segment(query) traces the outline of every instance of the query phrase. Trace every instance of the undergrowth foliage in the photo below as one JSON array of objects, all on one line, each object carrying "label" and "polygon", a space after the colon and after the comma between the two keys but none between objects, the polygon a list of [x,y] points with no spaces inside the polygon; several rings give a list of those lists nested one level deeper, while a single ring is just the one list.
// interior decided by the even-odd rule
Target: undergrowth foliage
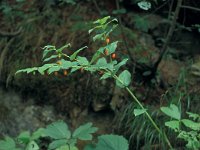
[{"label": "undergrowth foliage", "polygon": [[[39,150],[40,148],[38,144],[36,143],[40,143],[40,139],[44,138],[48,138],[52,141],[51,142],[48,146],[48,150],[79,150],[76,146],[77,142],[77,140],[88,140],[86,141],[92,140],[93,136],[91,135],[94,133],[98,130],[97,128],[92,126],[92,123],[87,123],[78,127],[75,131],[71,132],[68,127],[67,124],[62,121],[52,123],[45,128],[40,128],[36,131],[31,134],[29,131],[22,132],[14,141],[14,139],[9,137],[5,137],[5,140],[0,141],[0,150]],[[114,135],[102,135],[98,137],[98,141],[97,143],[89,144],[85,146],[84,150],[103,150],[101,149],[110,150],[116,150],[121,149],[128,150],[128,141],[124,138],[122,136]]]},{"label": "undergrowth foliage", "polygon": [[[21,73],[31,73],[35,74],[36,72],[42,75],[47,74],[57,73],[59,71],[63,71],[65,75],[69,75],[79,70],[83,71],[88,71],[93,74],[96,73],[100,74],[100,80],[110,78],[114,79],[115,82],[118,87],[123,88],[129,93],[132,99],[138,106],[137,108],[133,110],[135,117],[145,115],[151,126],[155,128],[160,137],[164,140],[167,148],[172,149],[173,148],[164,130],[161,130],[157,124],[153,119],[147,109],[129,88],[131,81],[131,73],[127,70],[121,70],[121,67],[127,63],[128,59],[126,58],[118,62],[116,59],[116,51],[119,41],[111,42],[109,38],[110,33],[117,27],[118,19],[113,19],[109,16],[99,19],[93,22],[95,28],[89,29],[89,34],[94,34],[93,41],[99,40],[104,42],[105,44],[96,51],[90,60],[86,57],[78,55],[80,52],[87,49],[87,45],[77,50],[70,55],[63,52],[64,49],[67,49],[72,45],[68,44],[58,49],[54,46],[50,45],[44,46],[43,57],[43,61],[44,65],[39,67],[28,68],[17,71],[16,74]],[[26,150],[35,150],[39,149],[39,144],[37,144],[37,139],[44,136],[50,137],[51,141],[47,149],[66,150],[77,150],[76,144],[77,140],[92,140],[92,133],[96,132],[97,128],[93,127],[91,123],[88,123],[78,128],[72,133],[69,131],[68,127],[63,121],[53,123],[44,129],[40,129],[32,134],[31,136],[29,132],[22,133],[20,137],[21,141],[25,146]],[[172,104],[170,107],[162,107],[161,110],[167,115],[174,119],[173,122],[166,122],[165,125],[177,131],[177,127],[182,123],[187,127],[192,128],[193,138],[188,138],[191,134],[190,132],[184,132],[184,128],[181,132],[179,131],[179,137],[184,139],[184,140],[188,141],[187,147],[199,148],[199,137],[198,133],[200,124],[191,121],[185,120],[180,120],[180,114],[177,106]],[[113,135],[103,135],[98,138],[98,143],[91,144],[86,146],[85,150],[128,150],[128,143],[126,139],[121,136]],[[1,141],[0,145],[4,145],[0,149],[5,150],[17,149],[16,146],[17,146],[12,138],[6,137],[4,141]]]}]

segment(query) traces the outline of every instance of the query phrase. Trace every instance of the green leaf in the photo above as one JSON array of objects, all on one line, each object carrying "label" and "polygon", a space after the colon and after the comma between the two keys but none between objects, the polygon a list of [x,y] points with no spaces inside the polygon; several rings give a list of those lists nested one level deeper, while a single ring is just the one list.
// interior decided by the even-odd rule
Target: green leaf
[{"label": "green leaf", "polygon": [[68,44],[61,47],[62,48],[60,48],[56,50],[60,53],[66,48],[71,47],[71,44],[69,42]]},{"label": "green leaf", "polygon": [[134,109],[134,115],[137,116],[138,116],[146,112],[148,110],[146,109]]},{"label": "green leaf", "polygon": [[38,67],[34,67],[32,68],[27,68],[27,74],[38,70]]},{"label": "green leaf", "polygon": [[200,143],[198,138],[199,134],[197,132],[193,131],[185,132],[187,131],[181,131],[179,135],[178,134],[178,138],[184,139],[187,143],[186,146],[189,150],[190,149],[196,150],[200,149]]},{"label": "green leaf", "polygon": [[67,140],[66,139],[62,139],[60,140],[56,140],[49,144],[48,148],[51,150],[52,149],[61,148],[59,147],[63,146],[67,144]]},{"label": "green leaf", "polygon": [[96,40],[102,40],[104,36],[104,34],[107,32],[102,32],[104,33],[96,34],[93,38],[94,43]]},{"label": "green leaf", "polygon": [[194,119],[192,120],[195,120],[199,118],[200,120],[200,115],[198,114],[193,113],[189,112],[185,112],[189,115],[189,117]]},{"label": "green leaf", "polygon": [[47,126],[47,127],[44,131],[44,135],[47,136],[48,136],[54,139],[69,139],[71,137],[71,133],[68,128],[67,124],[62,121],[58,121],[60,122],[55,122]]},{"label": "green leaf", "polygon": [[28,144],[30,141],[31,135],[30,137],[30,132],[28,131],[24,131],[26,132],[19,133],[21,134],[17,137],[19,141],[25,144]]},{"label": "green leaf", "polygon": [[118,73],[117,72],[120,68],[121,66],[125,65],[128,60],[127,57],[125,60],[124,58],[121,62],[114,66],[114,73]]},{"label": "green leaf", "polygon": [[58,57],[58,55],[51,55],[51,56],[43,60],[43,62],[45,62]]},{"label": "green leaf", "polygon": [[99,136],[98,139],[99,140],[95,149],[93,150],[128,150],[129,144],[128,146],[128,142],[124,137],[116,135],[101,135],[103,136]]},{"label": "green leaf", "polygon": [[56,64],[46,64],[38,68],[38,72],[43,75],[44,75],[44,71],[46,71],[46,70]]},{"label": "green leaf", "polygon": [[129,85],[131,81],[131,75],[129,71],[128,70],[124,70],[119,76],[118,78],[120,78],[116,80],[116,85],[120,87],[121,88],[123,88],[129,86]]},{"label": "green leaf", "polygon": [[63,59],[60,60],[61,64],[61,68],[64,69],[68,69],[72,67],[73,65],[74,64],[70,61],[67,61]]},{"label": "green leaf", "polygon": [[42,49],[46,49],[43,51],[43,58],[45,58],[48,53],[56,50],[55,46],[49,45],[46,46]]},{"label": "green leaf", "polygon": [[180,122],[176,120],[172,120],[172,121],[165,122],[165,126],[169,126],[167,127],[171,128],[176,131],[179,130],[180,130]]},{"label": "green leaf", "polygon": [[76,66],[78,67],[74,68],[71,69],[71,73],[76,71],[80,69],[81,68],[83,67],[81,66]]},{"label": "green leaf", "polygon": [[98,60],[95,66],[97,67],[101,67],[107,65],[107,60],[103,57],[99,59]]},{"label": "green leaf", "polygon": [[[118,26],[118,24],[114,24],[112,27],[112,28],[109,29],[106,34],[106,37],[108,37],[111,32]],[[114,21],[119,22],[117,20]]]},{"label": "green leaf", "polygon": [[91,140],[92,138],[92,133],[95,133],[98,129],[96,127],[92,127],[92,123],[87,123],[83,125],[82,125],[75,130],[73,134],[73,138],[77,138],[81,140]]},{"label": "green leaf", "polygon": [[26,149],[27,150],[39,150],[39,146],[38,145],[35,141],[31,141],[28,145]]},{"label": "green leaf", "polygon": [[145,10],[149,10],[151,7],[151,3],[145,0],[141,0],[143,1],[138,2],[138,6],[142,9]]},{"label": "green leaf", "polygon": [[100,80],[106,79],[112,77],[111,73],[107,72],[106,72],[101,76]]},{"label": "green leaf", "polygon": [[103,54],[104,54],[104,51],[107,50],[108,50],[108,55],[109,55],[115,52],[117,47],[118,41],[114,41],[116,42],[111,43],[108,45],[104,47],[99,48],[98,51]]},{"label": "green leaf", "polygon": [[177,106],[173,104],[171,104],[170,107],[161,107],[161,111],[167,115],[175,119],[180,120],[181,118],[181,114]]},{"label": "green leaf", "polygon": [[78,150],[78,148],[74,146],[70,146],[70,147],[67,145],[63,145],[65,146],[60,146],[62,147],[55,149],[58,150]]},{"label": "green leaf", "polygon": [[82,66],[85,66],[89,65],[89,62],[86,57],[84,57],[78,56],[77,59],[78,63]]},{"label": "green leaf", "polygon": [[187,127],[192,129],[193,130],[200,131],[200,123],[198,123],[188,119],[182,119],[181,122]]},{"label": "green leaf", "polygon": [[22,72],[26,72],[27,74],[38,70],[38,67],[32,67],[34,68],[29,68],[18,70],[15,74],[21,73]]},{"label": "green leaf", "polygon": [[98,24],[97,23],[102,25],[106,23],[109,18],[110,20],[110,16],[107,16],[101,19],[97,19],[99,20],[94,21],[94,24]]},{"label": "green leaf", "polygon": [[31,140],[36,140],[43,136],[44,134],[44,130],[46,129],[42,128],[37,129],[35,132],[34,131],[31,137]]},{"label": "green leaf", "polygon": [[0,140],[0,150],[14,150],[16,149],[15,145],[16,147],[15,142],[12,138],[8,137],[5,137],[5,140]]},{"label": "green leaf", "polygon": [[86,48],[89,48],[86,46],[83,47],[75,51],[70,57],[71,62],[73,60],[74,60],[79,52]]},{"label": "green leaf", "polygon": [[59,71],[61,68],[61,66],[54,66],[48,69],[48,74],[51,74],[52,72]]},{"label": "green leaf", "polygon": [[111,63],[107,63],[107,60],[103,57],[99,59],[98,59],[97,63],[94,65],[92,65],[100,69],[110,69],[108,70],[113,71],[114,67],[115,66]]},{"label": "green leaf", "polygon": [[90,64],[94,63],[100,56],[101,54],[98,50],[93,56],[90,62]]},{"label": "green leaf", "polygon": [[106,46],[106,50],[107,48],[110,55],[111,54],[115,52],[117,47],[118,41],[116,41]]},{"label": "green leaf", "polygon": [[88,31],[89,34],[95,30],[95,29],[99,29],[102,28],[102,25],[98,25],[100,26],[96,26]]}]

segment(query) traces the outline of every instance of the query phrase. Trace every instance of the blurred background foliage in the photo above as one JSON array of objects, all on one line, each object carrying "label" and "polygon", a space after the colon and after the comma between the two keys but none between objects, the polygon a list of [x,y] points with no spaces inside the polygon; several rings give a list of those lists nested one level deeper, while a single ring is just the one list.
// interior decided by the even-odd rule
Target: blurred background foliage
[{"label": "blurred background foliage", "polygon": [[[126,92],[115,87],[113,81],[99,81],[98,75],[92,75],[85,73],[74,74],[66,77],[62,71],[55,75],[44,76],[38,75],[28,75],[22,74],[15,76],[16,71],[23,68],[37,66],[41,65],[42,53],[42,48],[46,45],[53,45],[60,47],[70,42],[72,47],[65,52],[71,53],[76,49],[85,46],[89,47],[87,51],[81,53],[89,58],[103,43],[94,43],[88,34],[92,21],[104,16],[109,15],[118,18],[119,25],[109,38],[112,41],[117,40],[121,41],[117,50],[117,59],[122,59],[128,56],[129,60],[127,67],[133,75],[133,81],[131,87],[139,98],[147,105],[158,123],[164,128],[163,122],[164,118],[159,110],[160,106],[166,105],[172,103],[181,104],[183,112],[190,111],[199,113],[199,109],[200,88],[198,84],[200,77],[200,52],[199,15],[200,1],[196,0],[184,0],[176,23],[176,27],[170,41],[167,46],[167,52],[162,59],[153,77],[151,68],[158,59],[162,48],[165,43],[166,36],[171,26],[176,6],[176,1],[172,0],[152,0],[144,1],[152,4],[148,10],[141,9],[138,4],[141,0],[61,0],[2,0],[0,3],[0,80],[1,88],[6,88],[8,91],[13,90],[19,94],[24,104],[31,98],[33,98],[34,107],[50,105],[54,107],[56,114],[63,116],[70,122],[72,127],[76,127],[81,123],[91,119],[97,125],[95,126],[102,128],[102,132],[116,132],[124,135],[128,138],[135,149],[143,148],[151,146],[152,148],[159,149],[163,142],[151,126],[145,126],[148,124],[144,117],[133,118],[133,109],[137,106],[129,101],[129,97]],[[4,120],[5,124],[10,122],[5,120],[7,112],[11,111],[13,106],[3,103],[5,98],[1,97],[0,108],[0,121]],[[174,141],[175,147],[181,147],[182,141]],[[173,138],[173,133],[169,130],[167,133]],[[5,128],[1,134],[8,133]],[[194,8],[189,10],[187,6]],[[15,132],[8,132],[12,135]],[[56,119],[60,117],[52,117]]]}]

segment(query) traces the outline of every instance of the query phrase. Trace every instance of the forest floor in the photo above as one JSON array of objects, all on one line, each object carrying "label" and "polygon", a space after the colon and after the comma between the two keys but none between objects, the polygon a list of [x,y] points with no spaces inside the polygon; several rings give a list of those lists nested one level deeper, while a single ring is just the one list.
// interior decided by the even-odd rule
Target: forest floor
[{"label": "forest floor", "polygon": [[[42,51],[41,47],[51,44],[60,47],[70,42],[73,48],[69,50],[74,50],[83,46],[89,46],[88,51],[82,54],[90,57],[93,52],[97,50],[100,44],[94,44],[88,34],[88,30],[92,21],[100,17],[97,10],[93,8],[91,3],[83,3],[73,6],[67,7],[43,4],[35,2],[23,6],[23,15],[18,14],[11,16],[0,13],[0,24],[0,29],[7,31],[15,31],[22,27],[23,29],[19,35],[8,37],[2,37],[0,40],[0,130],[0,136],[7,135],[15,136],[24,130],[33,130],[39,127],[43,127],[52,122],[58,120],[65,120],[70,126],[73,129],[86,122],[92,122],[95,126],[99,128],[98,134],[110,133],[114,132],[123,134],[128,137],[132,134],[133,130],[139,130],[140,126],[134,129],[132,127],[133,118],[128,115],[132,115],[130,98],[126,92],[117,88],[112,80],[103,81],[99,81],[99,75],[92,75],[85,72],[81,72],[65,77],[61,71],[56,75],[42,76],[38,74],[34,75],[15,75],[16,71],[23,68],[41,65],[41,57]],[[135,64],[128,62],[127,67],[131,72],[133,76],[133,80],[131,87],[144,104],[147,104],[153,111],[158,111],[160,106],[167,105],[172,100],[175,102],[181,99],[183,108],[198,113],[200,90],[199,86],[200,72],[191,70],[199,67],[193,67],[198,66],[200,53],[199,48],[200,39],[198,34],[181,30],[175,34],[173,41],[169,46],[169,52],[161,62],[158,68],[158,74],[156,78],[156,82],[148,80],[145,75],[145,70],[134,70]],[[122,41],[127,40],[127,44],[120,44],[117,50],[117,59],[121,59],[129,55],[141,64],[150,65],[159,57],[159,47],[156,43],[154,36],[158,33],[158,37],[163,38],[162,17],[157,15],[149,15],[148,19],[150,26],[148,30],[152,32],[144,32],[145,28],[138,28],[135,24],[139,22],[132,11],[122,16],[124,32],[118,28],[110,38],[113,42],[118,39]],[[146,15],[137,11],[138,16],[143,17]],[[131,49],[131,53],[128,53],[127,46]],[[33,12],[26,11],[32,8]],[[16,7],[21,7],[14,4],[12,5]],[[113,7],[109,7],[110,12]],[[122,34],[124,34],[126,39],[124,39]],[[137,141],[134,138],[133,142]],[[141,123],[141,120],[137,122]]]}]

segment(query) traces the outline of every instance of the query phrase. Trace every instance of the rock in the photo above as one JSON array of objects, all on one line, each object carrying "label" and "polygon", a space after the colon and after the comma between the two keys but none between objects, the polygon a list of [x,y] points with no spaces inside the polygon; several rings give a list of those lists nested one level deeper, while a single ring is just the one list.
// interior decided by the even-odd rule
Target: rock
[{"label": "rock", "polygon": [[55,115],[54,108],[51,106],[45,106],[43,107],[35,105],[34,103],[29,101],[25,102],[23,102],[22,98],[19,96],[14,92],[6,92],[1,89],[0,90],[0,102],[1,100],[0,107],[0,136],[8,135],[9,136],[15,136],[19,134],[21,132],[27,130],[32,131],[40,127],[43,127],[52,122],[55,121],[61,117]]},{"label": "rock", "polygon": [[179,76],[181,72],[181,68],[184,67],[183,63],[180,62],[172,58],[168,58],[170,59],[163,59],[160,63],[158,67],[158,70],[160,74],[161,78],[164,83],[165,86],[172,85],[176,84],[178,80]]}]

